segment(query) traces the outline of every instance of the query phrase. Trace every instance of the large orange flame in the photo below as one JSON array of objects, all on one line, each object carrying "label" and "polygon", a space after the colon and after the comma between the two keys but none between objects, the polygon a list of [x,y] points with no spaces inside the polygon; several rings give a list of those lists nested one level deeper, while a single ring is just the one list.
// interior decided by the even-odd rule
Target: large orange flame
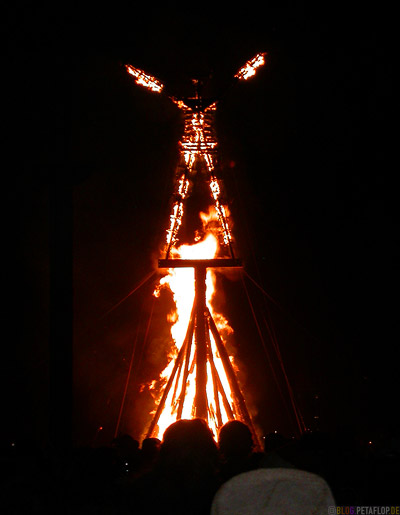
[{"label": "large orange flame", "polygon": [[[172,291],[176,306],[176,315],[171,329],[171,333],[176,346],[175,353],[171,356],[171,360],[161,374],[161,378],[166,382],[172,372],[177,354],[183,343],[189,322],[195,295],[194,284],[194,268],[176,268],[168,270],[168,274],[161,279],[156,295],[159,288],[168,288]],[[217,237],[210,231],[201,242],[190,245],[182,245],[174,250],[174,257],[184,259],[212,259],[217,255],[219,246]],[[164,408],[159,418],[156,431],[152,434],[161,437],[167,427],[177,419],[177,411],[178,397],[181,390],[183,377],[177,376],[166,400]],[[220,403],[220,410],[223,424],[229,419],[228,413],[224,408],[224,402],[222,398],[216,400],[211,367],[210,363],[207,363],[207,393],[209,418],[208,423],[213,432],[217,435],[219,424],[216,415],[216,402]],[[196,368],[193,348],[190,358],[190,372],[188,377],[185,397],[181,418],[191,418],[194,413],[195,386]],[[208,269],[206,279],[207,305],[211,312],[219,330],[226,334],[232,331],[226,319],[220,314],[213,311],[211,302],[215,293],[215,273]],[[218,354],[213,336],[210,331],[210,340],[214,364],[220,379],[228,401],[234,411],[231,389],[221,360]],[[210,214],[204,218],[209,218]],[[159,397],[162,392],[158,392]]]}]

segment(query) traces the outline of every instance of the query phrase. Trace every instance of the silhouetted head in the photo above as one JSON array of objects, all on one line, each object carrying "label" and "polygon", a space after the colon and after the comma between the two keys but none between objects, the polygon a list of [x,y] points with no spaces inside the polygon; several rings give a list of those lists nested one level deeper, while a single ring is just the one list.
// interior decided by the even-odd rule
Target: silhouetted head
[{"label": "silhouetted head", "polygon": [[161,445],[161,441],[157,438],[145,438],[142,443],[141,452],[143,460],[153,464],[158,457],[160,452]]},{"label": "silhouetted head", "polygon": [[218,441],[219,449],[223,456],[227,459],[233,458],[246,457],[251,454],[254,444],[251,432],[248,426],[242,422],[237,420],[232,420],[223,425],[219,432]]},{"label": "silhouetted head", "polygon": [[168,427],[164,434],[160,452],[160,465],[178,473],[182,472],[186,473],[190,470],[200,474],[213,472],[217,466],[218,458],[218,450],[211,431],[204,420],[200,419],[195,419],[191,420],[179,420]]},{"label": "silhouetted head", "polygon": [[142,443],[142,447],[141,448],[143,452],[151,454],[160,452],[159,451],[161,446],[161,441],[157,438],[145,438]]}]

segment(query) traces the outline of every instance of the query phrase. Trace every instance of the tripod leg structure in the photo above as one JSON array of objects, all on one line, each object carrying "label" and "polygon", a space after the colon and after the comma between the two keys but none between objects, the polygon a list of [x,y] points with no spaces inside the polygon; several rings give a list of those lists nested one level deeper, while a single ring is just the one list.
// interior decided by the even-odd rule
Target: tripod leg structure
[{"label": "tripod leg structure", "polygon": [[193,309],[187,332],[184,343],[179,351],[178,355],[175,362],[174,367],[166,385],[164,391],[157,408],[146,435],[146,439],[147,438],[151,437],[158,422],[161,414],[165,406],[165,403],[173,383],[178,370],[181,366],[183,358],[185,354],[186,348],[190,346],[193,335],[193,331],[195,320],[193,312],[195,311]]},{"label": "tripod leg structure", "polygon": [[[151,437],[160,421],[160,417],[164,409],[168,410],[175,421],[182,418],[185,406],[189,402],[193,403],[186,412],[193,416],[204,419],[208,422],[214,421],[214,426],[218,431],[223,424],[229,420],[238,419],[245,423],[251,430],[256,446],[260,447],[257,435],[227,351],[206,302],[206,267],[203,263],[195,267],[195,297],[189,322],[184,342],[178,353],[175,363],[147,433],[147,437]],[[187,392],[190,375],[195,375],[195,396],[187,396]],[[174,392],[172,401],[166,407],[166,402],[172,387]],[[180,391],[177,401],[175,403],[176,393]],[[219,360],[219,370],[216,364],[216,360]],[[209,373],[211,381],[207,381]],[[224,375],[223,381],[220,374]]]},{"label": "tripod leg structure", "polygon": [[228,379],[234,398],[234,403],[238,409],[242,420],[251,430],[257,446],[260,446],[256,432],[250,416],[243,396],[239,387],[236,375],[223,342],[221,338],[215,323],[207,307],[207,317],[210,329],[213,336]]}]

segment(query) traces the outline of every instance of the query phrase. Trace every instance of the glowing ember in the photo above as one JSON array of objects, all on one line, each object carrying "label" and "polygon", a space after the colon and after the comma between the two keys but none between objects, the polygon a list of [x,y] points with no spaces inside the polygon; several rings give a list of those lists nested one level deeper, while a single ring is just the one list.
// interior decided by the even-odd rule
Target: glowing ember
[{"label": "glowing ember", "polygon": [[266,53],[261,53],[256,55],[253,59],[249,60],[238,72],[235,77],[241,80],[242,79],[246,80],[256,74],[256,69],[261,66],[265,64],[265,57]]},{"label": "glowing ember", "polygon": [[155,92],[160,93],[163,88],[163,84],[155,78],[150,75],[146,74],[144,71],[134,67],[130,65],[126,65],[126,68],[129,73],[136,78],[136,83],[149,89]]},{"label": "glowing ember", "polygon": [[170,218],[170,224],[166,232],[167,257],[171,250],[178,242],[178,234],[184,214],[184,201],[187,196],[190,181],[190,177],[194,174],[194,165],[199,158],[205,167],[208,179],[211,197],[213,199],[215,208],[223,237],[223,243],[227,245],[231,244],[232,238],[226,209],[221,202],[221,189],[215,173],[214,155],[216,150],[217,142],[213,127],[213,113],[216,107],[214,103],[201,112],[193,111],[185,104],[176,102],[179,107],[185,111],[184,126],[184,132],[180,142],[181,148],[180,163],[184,170],[184,174],[177,177],[178,186],[175,195],[176,199],[172,207],[172,212]]}]

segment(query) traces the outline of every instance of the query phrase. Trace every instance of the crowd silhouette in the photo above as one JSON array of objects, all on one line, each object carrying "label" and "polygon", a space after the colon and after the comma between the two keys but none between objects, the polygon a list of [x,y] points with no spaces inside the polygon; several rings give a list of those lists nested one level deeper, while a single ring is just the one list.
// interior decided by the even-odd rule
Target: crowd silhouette
[{"label": "crowd silhouette", "polygon": [[332,436],[316,432],[303,434],[300,438],[286,438],[276,432],[263,437],[264,450],[255,449],[251,431],[245,424],[236,420],[226,423],[215,437],[202,419],[178,420],[166,429],[162,441],[155,438],[146,438],[140,443],[129,435],[119,435],[108,446],[76,448],[67,454],[60,455],[52,449],[41,450],[31,442],[14,442],[5,446],[2,455],[2,498],[0,512],[14,514],[120,515],[141,514],[210,514],[217,515],[275,513],[328,513],[329,506],[386,505],[398,505],[399,440],[394,435],[372,442],[360,442],[347,430]]}]

